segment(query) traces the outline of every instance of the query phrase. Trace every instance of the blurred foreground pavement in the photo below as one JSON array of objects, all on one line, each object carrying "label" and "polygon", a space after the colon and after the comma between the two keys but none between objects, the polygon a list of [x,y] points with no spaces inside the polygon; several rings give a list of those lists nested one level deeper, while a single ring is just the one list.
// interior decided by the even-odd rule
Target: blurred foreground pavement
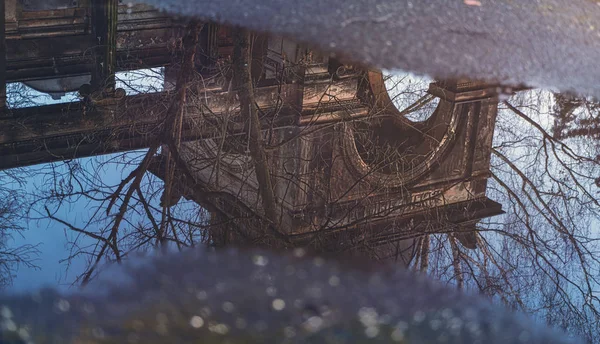
[{"label": "blurred foreground pavement", "polygon": [[224,251],[194,250],[150,258],[135,258],[124,266],[109,268],[81,293],[60,294],[50,290],[27,295],[0,295],[0,343],[300,343],[399,343],[410,344],[443,343],[452,344],[493,343],[578,343],[558,333],[547,329],[524,316],[509,312],[483,298],[461,294],[454,289],[433,283],[423,276],[417,276],[390,266],[380,266],[375,269],[353,267],[349,262],[341,263],[308,256],[298,250],[283,255],[262,251]]}]

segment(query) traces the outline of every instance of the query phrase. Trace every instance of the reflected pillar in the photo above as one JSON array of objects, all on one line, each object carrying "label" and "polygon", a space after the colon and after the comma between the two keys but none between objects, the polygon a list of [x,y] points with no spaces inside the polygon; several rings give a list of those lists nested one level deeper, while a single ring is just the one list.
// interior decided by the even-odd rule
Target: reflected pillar
[{"label": "reflected pillar", "polygon": [[95,47],[95,64],[92,76],[92,86],[94,90],[102,91],[107,94],[114,94],[116,82],[115,80],[116,58],[116,47],[118,12],[118,0],[92,0],[91,12],[92,20],[92,31]]}]

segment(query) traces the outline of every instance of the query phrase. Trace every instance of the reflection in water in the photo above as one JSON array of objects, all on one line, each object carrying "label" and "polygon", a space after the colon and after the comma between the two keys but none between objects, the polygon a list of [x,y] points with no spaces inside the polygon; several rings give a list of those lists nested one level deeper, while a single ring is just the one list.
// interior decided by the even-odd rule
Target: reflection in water
[{"label": "reflection in water", "polygon": [[7,86],[7,107],[13,109],[23,108],[43,105],[65,103],[76,101],[78,100],[78,95],[77,91],[63,92],[55,92],[52,94],[37,90],[24,83],[9,83]]},{"label": "reflection in water", "polygon": [[423,138],[420,134],[420,130],[413,125],[404,126],[396,125],[398,121],[392,118],[382,118],[375,121],[371,121],[359,122],[355,124],[354,132],[357,148],[361,154],[362,159],[371,166],[376,166],[383,172],[388,174],[395,173],[405,173],[413,168],[424,160],[429,150],[422,149]]},{"label": "reflection in water", "polygon": [[116,73],[116,87],[124,89],[127,95],[146,94],[161,92],[164,90],[165,84],[165,72],[164,67],[158,67],[156,68],[149,68],[124,71]]},{"label": "reflection in water", "polygon": [[426,120],[432,115],[439,103],[439,99],[427,93],[429,85],[435,81],[427,76],[419,76],[409,73],[383,71],[384,75],[384,80],[386,88],[394,105],[400,112],[405,117],[413,122],[421,122]]},{"label": "reflection in water", "polygon": [[[219,340],[224,336],[231,338],[239,338],[240,342],[259,341],[279,335],[300,342],[306,340],[307,336],[314,340],[332,338],[336,340],[350,336],[354,340],[373,337],[382,341],[409,336],[422,340],[423,333],[431,335],[440,333],[431,330],[431,325],[443,333],[455,325],[440,326],[437,311],[419,313],[428,297],[417,298],[423,290],[418,286],[407,284],[404,295],[419,301],[412,309],[417,313],[405,315],[387,309],[387,303],[380,306],[386,311],[380,311],[376,299],[389,301],[388,294],[378,294],[379,287],[374,287],[358,272],[346,272],[344,267],[325,268],[321,277],[319,268],[312,267],[309,260],[305,267],[301,264],[284,261],[282,271],[278,270],[279,258],[260,252],[259,257],[267,257],[269,270],[259,270],[243,269],[246,265],[238,259],[252,261],[254,256],[222,256],[214,261],[212,256],[195,256],[188,270],[177,259],[189,260],[190,255],[172,259],[172,265],[145,265],[147,269],[159,274],[168,273],[167,278],[157,279],[151,277],[137,281],[131,279],[145,274],[125,274],[109,283],[125,284],[125,291],[118,291],[108,300],[121,302],[121,297],[138,306],[136,299],[129,299],[133,295],[140,296],[137,292],[141,287],[149,295],[141,309],[127,306],[127,310],[136,309],[133,313],[121,313],[125,308],[104,309],[99,304],[106,303],[106,299],[90,301],[99,312],[84,316],[96,321],[99,314],[114,314],[126,320],[108,323],[100,322],[98,326],[83,323],[84,328],[90,328],[86,335],[96,338],[120,338],[124,336],[138,338],[143,342],[150,340],[181,340],[197,335],[204,340]],[[513,182],[510,168],[501,157],[506,156],[514,161],[515,167],[530,177],[545,198],[555,202],[561,199],[574,199],[565,176],[568,172],[557,158],[563,159],[573,172],[577,174],[585,187],[578,192],[596,193],[592,187],[598,171],[595,161],[581,160],[579,165],[564,151],[554,158],[551,150],[548,155],[541,154],[545,142],[550,148],[550,138],[544,137],[537,128],[530,126],[528,119],[540,124],[547,133],[555,135],[559,127],[564,133],[561,137],[581,154],[597,155],[593,126],[597,105],[591,101],[539,90],[521,91],[499,107],[500,109],[494,147],[498,151],[492,162],[492,172],[504,183]],[[31,327],[41,329],[39,333],[59,336],[60,332],[44,330],[66,322],[54,318],[55,307],[65,318],[80,323],[72,317],[78,317],[82,314],[75,310],[83,304],[80,299],[59,296],[50,292],[42,292],[42,298],[27,306],[22,306],[16,302],[29,302],[22,299],[11,298],[7,302],[12,313],[15,317],[5,321],[5,328],[20,329],[29,317],[17,309],[43,314],[38,307],[47,303],[48,318],[35,321],[49,322]],[[520,202],[526,202],[526,208],[513,210],[512,216],[518,216],[519,212],[525,211],[535,220],[516,225],[513,218],[507,217],[507,222],[501,224],[504,230],[514,230],[515,236],[520,232],[520,225],[527,232],[533,224],[541,224],[536,229],[537,235],[555,236],[553,232],[546,230],[540,222],[549,213],[537,215],[533,212],[537,207],[530,198],[533,194],[523,191],[518,201],[505,195],[499,184],[491,191],[491,196],[508,204],[518,206]],[[575,229],[591,222],[591,228],[598,228],[595,210],[587,207],[585,199],[578,196],[580,200],[565,207],[552,204],[549,209],[566,215],[576,212],[584,222],[573,224]],[[295,299],[312,298],[316,290],[323,295],[318,302],[325,302],[326,307],[314,300],[310,306],[296,307]],[[399,300],[389,303],[397,305],[407,301],[407,297],[402,297],[395,292],[401,283],[393,280],[394,289],[382,288],[391,292]],[[542,297],[522,293],[521,297],[529,297],[529,303],[543,305],[548,295],[541,293]],[[243,285],[245,295],[253,295],[251,306],[243,306],[247,299],[237,300],[243,292],[235,290]],[[519,254],[513,256],[506,251],[501,251],[505,260],[515,263],[524,258]],[[564,262],[563,268],[574,279],[581,278],[580,273]],[[352,291],[366,293],[365,300],[357,300],[357,304],[350,302],[356,294],[349,296]],[[491,237],[491,247],[496,248],[495,244],[508,245],[498,237]],[[336,317],[330,314],[357,314],[356,318]],[[522,181],[516,180],[510,190],[520,190]],[[457,343],[465,343],[464,333],[454,337]],[[201,291],[207,292],[212,287],[213,297],[206,299]],[[293,275],[304,268],[308,277],[302,277],[302,273]],[[254,267],[262,265],[262,258],[257,258]],[[230,303],[236,311],[230,313],[223,309],[230,309]],[[425,323],[426,331],[415,325]],[[266,290],[279,290],[273,296]],[[413,287],[417,288],[414,293],[405,292]],[[539,169],[545,164],[549,164],[548,170]],[[569,240],[568,236],[561,236],[558,240]],[[182,286],[190,287],[184,291],[176,288]],[[237,274],[241,271],[248,272],[248,276]],[[476,317],[477,321],[485,321],[485,317]],[[374,313],[377,320],[368,320]],[[416,320],[429,318],[428,323]],[[307,285],[303,283],[304,279],[312,281]],[[557,342],[561,342],[559,337],[551,337]],[[96,178],[107,178],[100,173]],[[443,295],[437,289],[434,295]],[[279,324],[279,319],[285,319],[285,323]],[[513,335],[509,330],[502,334]],[[340,286],[344,292],[333,288]],[[315,329],[319,330],[317,336],[313,333]],[[530,282],[536,284],[539,280],[535,279]],[[202,281],[194,280],[197,275]],[[569,292],[575,298],[577,293]],[[543,339],[549,344],[551,339]],[[181,272],[173,267],[182,268]],[[526,322],[517,324],[522,327]],[[589,237],[595,237],[593,231]],[[68,311],[62,310],[68,305]],[[235,289],[228,289],[232,284]],[[213,272],[212,267],[219,268]],[[465,326],[462,330],[469,332]],[[555,259],[550,253],[549,258]],[[335,276],[330,275],[335,270]],[[287,311],[293,311],[288,316]],[[538,293],[535,288],[532,292]]]},{"label": "reflection in water", "polygon": [[434,81],[426,77],[418,77],[410,73],[403,73],[387,74],[383,72],[383,79],[389,99],[397,111],[389,110],[367,118],[354,124],[354,136],[358,150],[364,162],[387,174],[397,173],[406,175],[424,162],[440,144],[447,133],[446,129],[450,124],[452,114],[442,107],[437,111],[440,104],[440,99],[433,95],[428,93],[429,87]]},{"label": "reflection in water", "polygon": [[[63,161],[24,171],[42,182],[16,197],[7,189],[0,201],[0,230],[15,230],[27,216],[53,224],[46,244],[69,263],[82,268],[76,282],[90,283],[85,296],[44,291],[31,297],[2,299],[2,331],[14,337],[74,335],[105,342],[116,338],[142,342],[163,341],[181,342],[198,335],[205,341],[221,342],[222,336],[241,341],[339,342],[374,341],[504,342],[550,336],[550,332],[481,302],[475,302],[403,272],[367,273],[315,259],[298,260],[265,253],[191,253],[188,247],[250,245],[272,248],[310,247],[316,251],[357,256],[365,260],[386,260],[444,281],[453,287],[482,294],[596,342],[599,315],[597,226],[600,213],[595,184],[598,180],[597,105],[586,99],[527,89],[507,99],[500,87],[470,80],[438,82],[404,73],[386,76],[358,65],[346,65],[336,58],[277,35],[252,35],[233,27],[192,22],[183,30],[172,18],[141,5],[104,8],[120,23],[89,20],[88,2],[76,2],[64,10],[13,13],[11,29],[7,54],[8,106],[0,124],[0,169]],[[161,256],[130,269],[101,271],[108,263],[128,262],[137,251],[183,250],[182,255]],[[63,91],[82,90],[62,98],[71,104],[49,106],[53,101],[24,87],[24,81],[57,97]],[[99,41],[87,39],[91,24]],[[72,333],[72,324],[83,326],[83,332]],[[3,266],[28,262],[6,259]],[[65,15],[74,17],[72,26],[63,22]],[[63,229],[68,234],[63,242],[56,238]],[[29,330],[27,321],[41,321]],[[34,15],[51,18],[28,21]],[[110,153],[104,161],[96,157]]]},{"label": "reflection in water", "polygon": [[554,117],[554,124],[552,130],[554,136],[561,139],[568,138],[583,137],[587,136],[597,138],[600,134],[600,103],[590,98],[566,94],[554,93],[553,113]]}]

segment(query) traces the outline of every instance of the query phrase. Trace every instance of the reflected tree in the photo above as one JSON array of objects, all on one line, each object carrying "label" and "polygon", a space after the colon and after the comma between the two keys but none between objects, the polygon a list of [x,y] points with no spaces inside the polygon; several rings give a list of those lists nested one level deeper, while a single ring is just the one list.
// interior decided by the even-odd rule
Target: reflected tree
[{"label": "reflected tree", "polygon": [[25,184],[26,172],[17,170],[3,171],[0,175],[0,285],[0,289],[11,285],[12,280],[20,267],[36,268],[35,261],[38,253],[36,245],[26,244],[14,244],[13,239],[26,229],[24,221],[27,215],[26,212],[27,206],[25,193],[20,190]]},{"label": "reflected tree", "polygon": [[598,242],[600,235],[598,228],[599,211],[595,181],[598,175],[597,144],[591,129],[585,136],[578,126],[592,123],[574,119],[578,115],[591,111],[597,106],[587,100],[536,90],[522,91],[501,104],[494,142],[492,166],[492,180],[488,193],[501,202],[507,212],[504,216],[487,221],[478,226],[478,250],[466,251],[436,236],[432,239],[429,271],[438,278],[452,280],[460,287],[477,290],[515,308],[534,314],[552,324],[584,336],[591,343],[598,342],[600,318]]},{"label": "reflected tree", "polygon": [[[335,218],[336,195],[328,194],[327,179],[340,171],[324,168],[309,177],[317,182],[293,179],[288,171],[301,161],[313,161],[321,152],[295,157],[275,155],[276,148],[310,139],[328,141],[327,130],[336,124],[306,125],[291,136],[281,138],[273,128],[284,107],[283,81],[273,86],[277,88],[269,119],[254,86],[252,47],[259,44],[254,35],[242,30],[235,31],[232,58],[219,63],[209,79],[195,69],[198,39],[202,24],[188,23],[181,38],[181,51],[170,69],[176,76],[161,100],[144,109],[161,118],[160,124],[147,130],[153,138],[148,149],[91,160],[87,164],[71,161],[45,168],[47,184],[51,186],[37,194],[31,210],[40,217],[50,218],[77,235],[68,258],[85,257],[89,266],[77,282],[88,283],[106,262],[118,262],[135,252],[155,248],[181,248],[199,245],[223,246],[240,242],[271,247],[290,247],[288,224],[282,215],[285,205],[277,193],[277,182],[313,189],[314,218]],[[466,290],[475,291],[586,337],[592,343],[598,341],[600,322],[598,244],[599,205],[597,199],[598,157],[595,131],[597,106],[591,101],[540,91],[523,91],[501,103],[494,141],[490,195],[504,204],[507,213],[465,230],[426,222],[397,225],[393,246],[383,253],[373,245],[378,239],[369,226],[407,204],[388,207],[349,223],[313,221],[311,228],[315,234],[307,245],[332,253],[360,250],[375,258],[393,258],[414,269]],[[361,119],[352,119],[352,111],[342,111],[343,123],[355,131],[354,144],[362,159],[377,168],[365,172],[360,178],[367,181],[377,172],[400,175],[426,160],[426,149],[440,142],[433,128],[425,142],[411,142],[412,132],[422,133],[439,100],[425,91],[430,82],[407,76],[387,79],[389,89],[401,87],[392,97],[402,116],[403,136],[391,131],[399,120],[376,111]],[[239,166],[242,176],[255,174],[258,214],[240,199],[251,181],[241,186],[238,195],[207,187],[197,175],[208,172],[218,178],[225,162]],[[59,216],[57,210],[70,205],[88,203],[89,215],[81,224]],[[216,115],[207,104],[211,96],[223,90],[237,90],[237,98],[225,99],[222,112]],[[297,71],[309,67],[309,56],[279,72],[279,80],[294,78]],[[202,142],[184,142],[181,135],[189,129],[202,133]],[[382,191],[381,183],[363,185],[365,195]],[[322,95],[344,105],[324,82]],[[186,112],[201,113],[201,121],[186,120]],[[267,165],[280,160],[281,170],[274,172]],[[358,183],[337,192],[341,195],[349,194]],[[7,214],[22,206],[7,203]],[[362,229],[348,234],[341,230],[352,227]],[[420,199],[425,207],[435,198]],[[326,103],[318,98],[316,109]],[[106,180],[107,170],[115,179]],[[356,204],[369,201],[363,196]],[[272,127],[260,128],[265,121]],[[7,215],[7,224],[15,218]],[[337,242],[349,243],[341,248]]]}]

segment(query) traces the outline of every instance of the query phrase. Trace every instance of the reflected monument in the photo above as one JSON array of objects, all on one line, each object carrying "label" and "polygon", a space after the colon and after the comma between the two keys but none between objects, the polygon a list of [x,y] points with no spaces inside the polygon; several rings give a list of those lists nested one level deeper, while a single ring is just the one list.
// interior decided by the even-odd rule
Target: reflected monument
[{"label": "reflected monument", "polygon": [[[268,146],[268,164],[278,207],[276,224],[291,246],[309,246],[328,252],[350,251],[380,259],[396,258],[408,264],[427,233],[452,232],[464,248],[477,248],[476,224],[480,219],[502,213],[501,205],[485,197],[498,97],[497,86],[466,80],[446,80],[429,83],[426,96],[400,109],[395,105],[393,92],[388,92],[382,72],[353,65],[276,35],[254,35],[251,71],[264,139]],[[0,40],[7,54],[0,60],[2,96],[7,83],[20,82],[57,99],[67,92],[78,91],[81,101],[21,108],[9,108],[3,96],[0,126],[0,165],[2,169],[145,148],[157,140],[164,116],[164,105],[172,96],[182,50],[181,37],[186,24],[143,5],[127,5],[114,0],[51,1],[4,0]],[[206,22],[201,29],[195,63],[196,72],[182,125],[181,153],[194,179],[178,169],[173,193],[162,203],[173,206],[182,196],[205,206],[207,194],[212,194],[213,224],[225,219],[263,217],[259,188],[248,149],[247,124],[240,114],[236,82],[230,67],[234,47],[233,28]],[[116,87],[115,72],[164,67],[164,89],[159,92],[131,95]],[[243,234],[214,225],[214,245],[239,244],[258,241],[261,234],[250,228]],[[164,148],[151,164],[151,171],[163,178],[169,151]],[[420,118],[407,115],[415,111],[430,111]],[[425,99],[438,105],[422,107]]]}]

